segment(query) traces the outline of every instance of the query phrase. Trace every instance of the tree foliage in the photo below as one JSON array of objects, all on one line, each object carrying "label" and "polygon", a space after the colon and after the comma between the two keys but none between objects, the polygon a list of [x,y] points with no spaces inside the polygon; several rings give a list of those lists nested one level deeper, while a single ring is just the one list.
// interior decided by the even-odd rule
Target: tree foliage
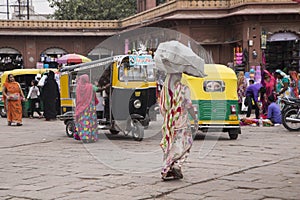
[{"label": "tree foliage", "polygon": [[55,10],[54,14],[51,16],[55,19],[60,20],[113,20],[125,18],[132,15],[136,14],[136,0],[121,0],[123,1],[115,0],[48,0],[50,7],[54,8]]}]

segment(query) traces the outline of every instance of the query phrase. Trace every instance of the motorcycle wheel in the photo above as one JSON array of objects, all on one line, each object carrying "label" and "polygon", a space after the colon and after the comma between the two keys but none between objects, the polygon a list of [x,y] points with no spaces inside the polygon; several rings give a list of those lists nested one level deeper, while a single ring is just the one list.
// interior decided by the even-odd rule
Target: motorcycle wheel
[{"label": "motorcycle wheel", "polygon": [[[288,118],[292,118],[296,119],[296,114],[297,116],[298,109],[296,108],[290,108],[292,109],[284,110],[286,111],[281,114],[283,114],[282,119],[282,123],[285,128],[290,131],[299,131],[300,129],[300,122],[292,122],[287,119]],[[299,119],[300,120],[298,117],[297,119]]]},{"label": "motorcycle wheel", "polygon": [[0,107],[0,114],[2,118],[5,118],[6,116],[6,112],[4,108],[5,107]]}]

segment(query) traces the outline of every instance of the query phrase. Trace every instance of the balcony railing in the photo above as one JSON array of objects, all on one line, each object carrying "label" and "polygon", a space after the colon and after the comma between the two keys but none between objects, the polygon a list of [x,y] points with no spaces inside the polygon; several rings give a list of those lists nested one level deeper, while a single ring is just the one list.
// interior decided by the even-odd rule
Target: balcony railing
[{"label": "balcony railing", "polygon": [[41,21],[35,20],[27,21],[29,20],[0,20],[0,29],[12,28],[21,29],[36,29],[34,30],[43,29],[54,29],[58,30],[71,29],[112,29],[125,28],[131,26],[135,26],[142,25],[151,21],[159,20],[161,16],[163,16],[177,10],[192,10],[201,9],[205,10],[218,9],[228,9],[237,7],[249,4],[253,5],[262,4],[270,4],[274,5],[279,4],[297,4],[291,0],[173,0],[156,7],[127,18],[122,20],[45,20]]},{"label": "balcony railing", "polygon": [[95,29],[93,28],[100,29],[98,28],[105,29],[113,29],[120,28],[119,25],[119,21],[115,20],[45,20],[41,21],[35,20],[27,21],[29,20],[2,20],[1,19],[0,24],[1,29],[6,28],[17,28],[28,29],[32,28],[37,29]]}]

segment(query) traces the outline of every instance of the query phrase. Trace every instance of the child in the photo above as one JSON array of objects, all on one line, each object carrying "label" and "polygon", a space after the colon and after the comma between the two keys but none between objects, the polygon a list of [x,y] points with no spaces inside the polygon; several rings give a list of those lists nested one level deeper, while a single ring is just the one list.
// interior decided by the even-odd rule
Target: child
[{"label": "child", "polygon": [[39,83],[35,80],[32,80],[31,82],[31,86],[29,90],[29,92],[26,99],[30,99],[30,118],[33,118],[33,115],[36,110],[37,114],[38,112],[39,118],[42,118],[42,116],[39,109],[40,109],[40,98],[39,100],[40,92],[38,86],[37,88],[37,83]]}]

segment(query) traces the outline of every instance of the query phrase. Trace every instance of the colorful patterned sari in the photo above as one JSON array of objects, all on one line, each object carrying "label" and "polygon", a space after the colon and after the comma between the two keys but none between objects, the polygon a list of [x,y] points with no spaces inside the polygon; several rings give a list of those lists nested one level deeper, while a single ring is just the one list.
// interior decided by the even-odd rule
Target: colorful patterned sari
[{"label": "colorful patterned sari", "polygon": [[95,92],[93,86],[89,81],[89,79],[88,75],[84,74],[79,77],[76,90],[76,102],[75,119],[76,131],[74,135],[74,138],[78,140],[82,140],[84,142],[94,142],[98,140],[97,131],[97,120],[95,100]]},{"label": "colorful patterned sari", "polygon": [[169,87],[164,86],[161,94],[160,104],[161,112],[164,118],[164,122],[162,128],[162,139],[160,145],[164,153],[163,162],[162,176],[166,176],[169,170],[175,165],[180,168],[187,157],[193,141],[191,129],[189,120],[188,115],[188,109],[192,107],[192,103],[190,99],[190,92],[188,87],[179,82],[175,83],[175,86],[170,86],[172,75],[168,75],[165,82]]}]

